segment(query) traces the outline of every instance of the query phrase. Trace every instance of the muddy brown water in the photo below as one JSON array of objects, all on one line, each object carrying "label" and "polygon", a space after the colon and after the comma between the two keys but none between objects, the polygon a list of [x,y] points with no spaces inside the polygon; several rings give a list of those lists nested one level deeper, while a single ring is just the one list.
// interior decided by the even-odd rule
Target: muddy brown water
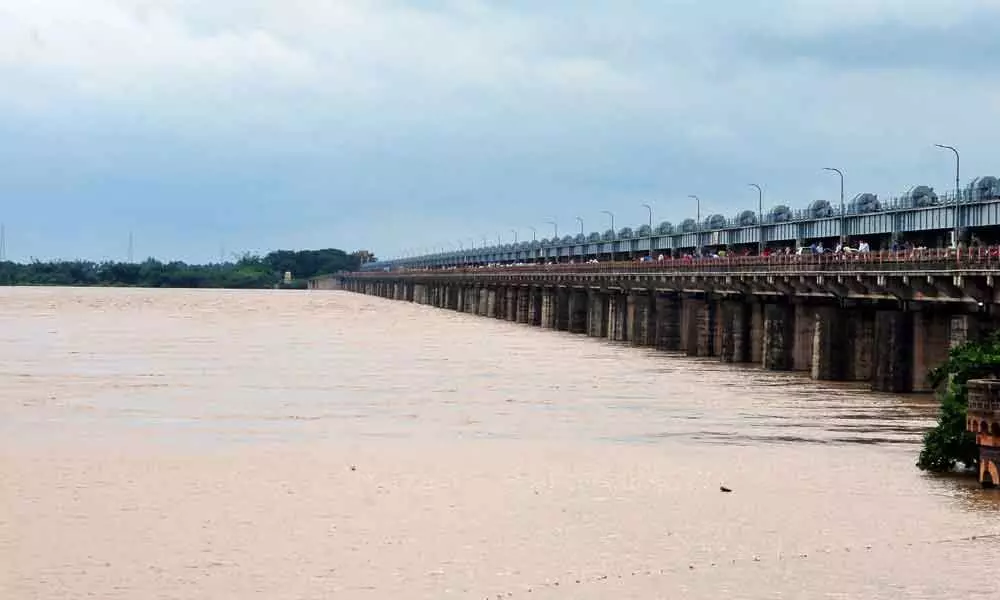
[{"label": "muddy brown water", "polygon": [[218,599],[223,598],[718,598],[996,598],[1000,556],[1000,497],[964,480],[924,476],[913,466],[921,433],[934,419],[931,398],[874,394],[862,388],[619,346],[588,338],[386,300],[337,292],[251,292],[0,288],[0,598]]}]

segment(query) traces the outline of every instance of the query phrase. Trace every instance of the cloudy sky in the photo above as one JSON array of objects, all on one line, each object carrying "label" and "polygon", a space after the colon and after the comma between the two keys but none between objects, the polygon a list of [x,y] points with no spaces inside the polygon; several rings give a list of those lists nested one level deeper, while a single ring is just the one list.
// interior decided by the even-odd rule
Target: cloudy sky
[{"label": "cloudy sky", "polygon": [[221,252],[328,247],[370,248],[382,257],[511,237],[553,234],[546,221],[556,218],[562,234],[575,232],[579,215],[589,231],[608,228],[603,209],[613,210],[618,227],[646,222],[644,202],[654,205],[656,221],[678,221],[694,215],[688,193],[701,195],[704,213],[732,214],[757,204],[748,182],[759,182],[766,191],[765,206],[781,203],[796,207],[839,196],[837,179],[821,167],[838,166],[847,173],[847,193],[874,192],[885,198],[924,183],[944,192],[953,185],[953,159],[932,144],[954,144],[962,150],[963,178],[1000,173],[1000,0],[545,0],[210,0],[0,0],[0,221],[6,224],[8,258],[124,258],[132,229],[136,255],[214,261]]}]

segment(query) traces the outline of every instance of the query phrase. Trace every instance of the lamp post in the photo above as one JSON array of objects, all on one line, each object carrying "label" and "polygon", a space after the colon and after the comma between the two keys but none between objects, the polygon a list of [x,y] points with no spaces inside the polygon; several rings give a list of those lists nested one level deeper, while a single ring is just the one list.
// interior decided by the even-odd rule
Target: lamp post
[{"label": "lamp post", "polygon": [[955,192],[954,225],[953,242],[956,249],[958,249],[959,235],[959,220],[960,214],[959,207],[961,195],[960,188],[960,155],[958,150],[954,147],[947,145],[935,144],[936,147],[952,151],[954,153],[956,161]]},{"label": "lamp post", "polygon": [[611,230],[612,234],[612,243],[611,260],[614,261],[614,241],[617,237],[615,229],[614,219],[614,215],[611,211],[605,210],[600,211],[610,217]]},{"label": "lamp post", "polygon": [[532,226],[528,226],[528,227],[532,232],[532,240],[533,242],[537,240],[537,232],[536,228]]},{"label": "lamp post", "polygon": [[612,230],[613,235],[616,235],[614,219],[614,214],[610,211],[606,210],[602,210],[604,211],[600,211],[604,214],[607,214],[610,218],[611,232]]},{"label": "lamp post", "polygon": [[584,235],[584,223],[582,218],[578,216],[577,215],[576,219],[579,223],[580,227],[580,233]]},{"label": "lamp post", "polygon": [[844,174],[839,168],[825,167],[824,170],[836,173],[838,174],[840,181],[840,231],[841,245],[846,244],[847,238],[845,227],[845,216],[846,216],[844,192]]},{"label": "lamp post", "polygon": [[518,243],[518,234],[516,230],[512,229],[511,231],[513,236],[513,241],[515,245]]},{"label": "lamp post", "polygon": [[649,234],[650,242],[648,252],[648,256],[652,259],[653,231],[652,227],[653,223],[653,212],[652,207],[648,204],[643,203],[642,206],[646,208],[648,212],[648,218]]},{"label": "lamp post", "polygon": [[546,223],[552,225],[554,229],[554,239],[558,240],[558,226],[557,222],[553,219],[549,220],[547,220]]},{"label": "lamp post", "polygon": [[763,192],[761,186],[755,183],[750,183],[749,186],[755,188],[758,192],[758,228],[759,230],[758,235],[759,239],[758,250],[758,256],[762,256],[764,249],[762,210],[762,200]]},{"label": "lamp post", "polygon": [[696,200],[696,256],[700,256],[701,252],[701,248],[700,243],[701,239],[700,234],[701,227],[700,214],[700,198],[696,195],[689,195],[688,197]]}]

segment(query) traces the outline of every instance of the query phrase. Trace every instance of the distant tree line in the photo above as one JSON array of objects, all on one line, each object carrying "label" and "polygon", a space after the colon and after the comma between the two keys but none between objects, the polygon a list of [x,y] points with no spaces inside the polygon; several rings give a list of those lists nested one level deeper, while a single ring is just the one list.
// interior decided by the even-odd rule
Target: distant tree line
[{"label": "distant tree line", "polygon": [[[240,288],[244,289],[281,287],[304,288],[309,277],[343,271],[357,270],[362,262],[371,262],[376,258],[366,251],[360,251],[349,254],[339,249],[297,251],[279,250],[263,256],[248,254],[231,261],[209,264],[190,264],[178,261],[164,262],[152,258],[140,263],[112,262],[97,262],[81,260],[65,261],[33,261],[28,263],[0,262],[0,285],[103,286],[201,288]],[[289,284],[283,280],[286,272],[291,273],[292,280]]]}]

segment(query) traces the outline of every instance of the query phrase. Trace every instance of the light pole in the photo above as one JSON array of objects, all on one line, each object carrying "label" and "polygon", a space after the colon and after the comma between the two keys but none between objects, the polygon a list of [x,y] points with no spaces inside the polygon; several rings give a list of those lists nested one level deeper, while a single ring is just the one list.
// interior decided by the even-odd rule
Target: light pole
[{"label": "light pole", "polygon": [[749,186],[755,188],[758,192],[758,225],[759,233],[758,256],[762,256],[764,249],[762,210],[762,200],[763,192],[761,186],[755,183],[750,183]]},{"label": "light pole", "polygon": [[955,193],[954,224],[953,242],[956,249],[958,249],[959,235],[959,206],[961,194],[960,191],[960,155],[958,150],[954,147],[947,145],[935,144],[936,147],[949,150],[953,152],[956,159]]},{"label": "light pole", "polygon": [[552,225],[554,229],[554,239],[558,241],[558,226],[557,222],[553,219],[551,220],[547,220],[546,223]]},{"label": "light pole", "polygon": [[512,229],[511,231],[513,236],[513,239],[515,246],[518,242],[518,235],[516,230]]},{"label": "light pole", "polygon": [[642,206],[646,208],[648,212],[648,218],[649,234],[650,242],[648,252],[648,256],[652,259],[652,247],[653,231],[652,227],[653,223],[653,212],[652,207],[648,204],[643,203]]},{"label": "light pole", "polygon": [[532,232],[532,240],[533,242],[537,240],[537,232],[536,228],[532,226],[528,226],[528,227]]},{"label": "light pole", "polygon": [[846,243],[847,239],[845,228],[845,219],[846,213],[844,201],[844,174],[839,168],[825,167],[824,170],[836,173],[838,174],[840,181],[840,236],[842,245]]},{"label": "light pole", "polygon": [[701,227],[700,214],[700,198],[696,195],[689,195],[688,197],[696,200],[696,256],[700,256],[701,250],[700,243],[701,239],[700,234]]},{"label": "light pole", "polygon": [[584,223],[582,218],[578,216],[577,215],[576,219],[579,223],[580,227],[580,233],[584,235]]},{"label": "light pole", "polygon": [[617,237],[615,229],[614,219],[614,215],[611,211],[605,210],[600,211],[610,217],[611,230],[612,234],[612,246],[611,257],[612,263],[615,259],[614,254],[614,241]]},{"label": "light pole", "polygon": [[610,218],[611,232],[616,236],[615,226],[614,219],[614,214],[610,211],[606,210],[602,210],[604,211],[600,211],[604,214],[607,214]]}]

